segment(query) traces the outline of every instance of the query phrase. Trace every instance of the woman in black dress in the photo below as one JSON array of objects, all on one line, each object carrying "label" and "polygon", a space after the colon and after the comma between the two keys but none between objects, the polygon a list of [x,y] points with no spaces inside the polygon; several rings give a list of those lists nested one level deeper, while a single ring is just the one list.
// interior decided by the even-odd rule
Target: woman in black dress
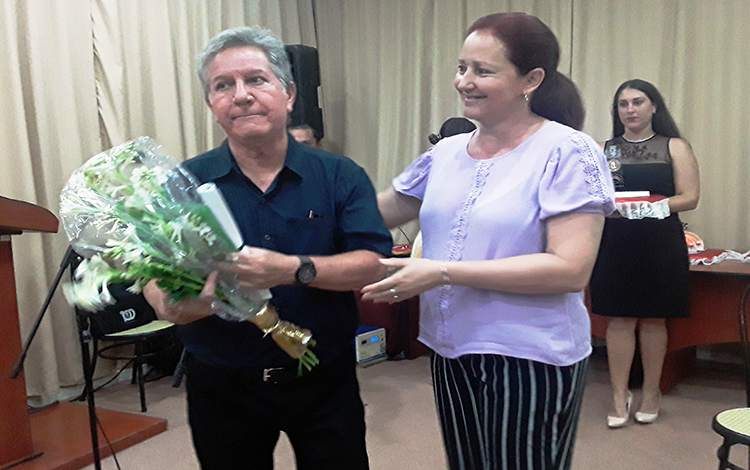
[{"label": "woman in black dress", "polygon": [[667,343],[666,318],[687,317],[689,260],[684,235],[678,213],[694,209],[698,203],[700,190],[698,164],[689,144],[682,138],[658,90],[646,81],[635,79],[623,83],[615,93],[613,105],[613,139],[605,143],[604,147],[617,191],[645,191],[669,198],[652,204],[654,213],[661,213],[662,218],[629,219],[616,214],[607,218],[597,261],[590,281],[593,313],[610,317],[606,335],[608,358],[613,394],[613,408],[607,419],[609,428],[623,427],[629,419],[632,394],[627,387],[635,350],[637,330],[644,373],[643,390],[640,408],[633,418],[640,423],[651,423],[658,417],[660,402],[659,384]]}]

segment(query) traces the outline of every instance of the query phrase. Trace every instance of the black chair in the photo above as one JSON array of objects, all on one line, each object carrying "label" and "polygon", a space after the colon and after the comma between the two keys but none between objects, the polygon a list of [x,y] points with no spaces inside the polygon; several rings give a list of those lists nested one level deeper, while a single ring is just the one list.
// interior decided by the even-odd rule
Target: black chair
[{"label": "black chair", "polygon": [[[146,412],[144,364],[158,356],[180,349],[174,335],[174,324],[158,319],[153,309],[146,301],[142,294],[135,294],[127,291],[127,285],[111,283],[108,287],[116,302],[96,312],[89,312],[79,308],[75,309],[78,320],[79,334],[90,337],[93,341],[92,360],[88,371],[84,364],[84,372],[89,374],[89,378],[93,379],[97,358],[119,361],[124,360],[128,361],[110,381],[120,375],[126,369],[132,365],[132,376],[131,383],[138,384],[140,396],[141,411]],[[75,262],[71,274],[80,262],[80,258]],[[84,400],[86,396],[84,391],[79,400]]]}]

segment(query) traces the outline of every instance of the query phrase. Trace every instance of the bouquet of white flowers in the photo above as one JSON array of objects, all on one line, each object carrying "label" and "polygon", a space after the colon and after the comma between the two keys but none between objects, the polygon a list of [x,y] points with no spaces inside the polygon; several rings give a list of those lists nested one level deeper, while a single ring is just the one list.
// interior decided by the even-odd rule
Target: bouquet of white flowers
[{"label": "bouquet of white flowers", "polygon": [[[242,244],[242,238],[221,194],[212,183],[200,186],[195,177],[179,165],[176,160],[162,152],[160,147],[149,137],[141,137],[94,156],[73,173],[61,193],[60,211],[64,228],[74,250],[86,258],[75,271],[76,282],[63,287],[68,302],[90,311],[96,311],[114,301],[106,286],[111,283],[132,283],[131,292],[139,292],[151,279],[157,279],[159,287],[168,291],[174,301],[199,296],[207,277],[218,263],[229,260]],[[250,321],[275,340],[279,346],[309,370],[317,363],[317,357],[307,348],[314,344],[311,332],[279,319],[278,315],[268,301],[272,296],[268,290],[241,289],[233,278],[220,275],[217,283],[216,300],[212,305],[215,314],[227,321]]]}]

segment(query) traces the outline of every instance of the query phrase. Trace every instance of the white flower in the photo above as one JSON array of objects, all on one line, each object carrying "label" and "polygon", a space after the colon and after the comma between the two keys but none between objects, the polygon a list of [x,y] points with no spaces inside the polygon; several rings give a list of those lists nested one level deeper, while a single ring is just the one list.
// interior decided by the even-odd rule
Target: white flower
[{"label": "white flower", "polygon": [[177,244],[183,244],[183,231],[189,223],[186,215],[183,215],[173,220],[168,222],[167,225],[172,232],[169,238]]},{"label": "white flower", "polygon": [[135,280],[135,281],[132,285],[127,288],[128,291],[135,294],[141,293],[143,289],[150,280],[148,279],[143,278],[139,278]]},{"label": "white flower", "polygon": [[75,275],[77,282],[72,284],[67,284],[63,286],[63,291],[68,302],[77,305],[83,309],[89,311],[96,311],[101,309],[105,306],[113,303],[113,299],[107,287],[110,280],[119,273],[110,267],[99,255],[95,255],[89,260],[84,260],[76,270]]},{"label": "white flower", "polygon": [[147,254],[143,246],[127,238],[121,241],[117,240],[110,240],[106,242],[106,246],[114,249],[106,253],[113,258],[113,260],[118,262],[126,266],[133,263],[140,261],[147,257]]}]

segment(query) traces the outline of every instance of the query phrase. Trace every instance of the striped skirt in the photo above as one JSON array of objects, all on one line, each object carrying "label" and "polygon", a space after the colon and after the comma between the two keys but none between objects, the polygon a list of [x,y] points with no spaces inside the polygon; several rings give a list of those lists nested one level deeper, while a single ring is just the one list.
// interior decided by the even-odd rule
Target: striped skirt
[{"label": "striped skirt", "polygon": [[557,470],[570,469],[588,365],[588,358],[571,366],[560,367],[534,361],[499,355],[466,355],[452,360],[433,353],[431,364],[436,403],[449,465],[451,470]]}]

